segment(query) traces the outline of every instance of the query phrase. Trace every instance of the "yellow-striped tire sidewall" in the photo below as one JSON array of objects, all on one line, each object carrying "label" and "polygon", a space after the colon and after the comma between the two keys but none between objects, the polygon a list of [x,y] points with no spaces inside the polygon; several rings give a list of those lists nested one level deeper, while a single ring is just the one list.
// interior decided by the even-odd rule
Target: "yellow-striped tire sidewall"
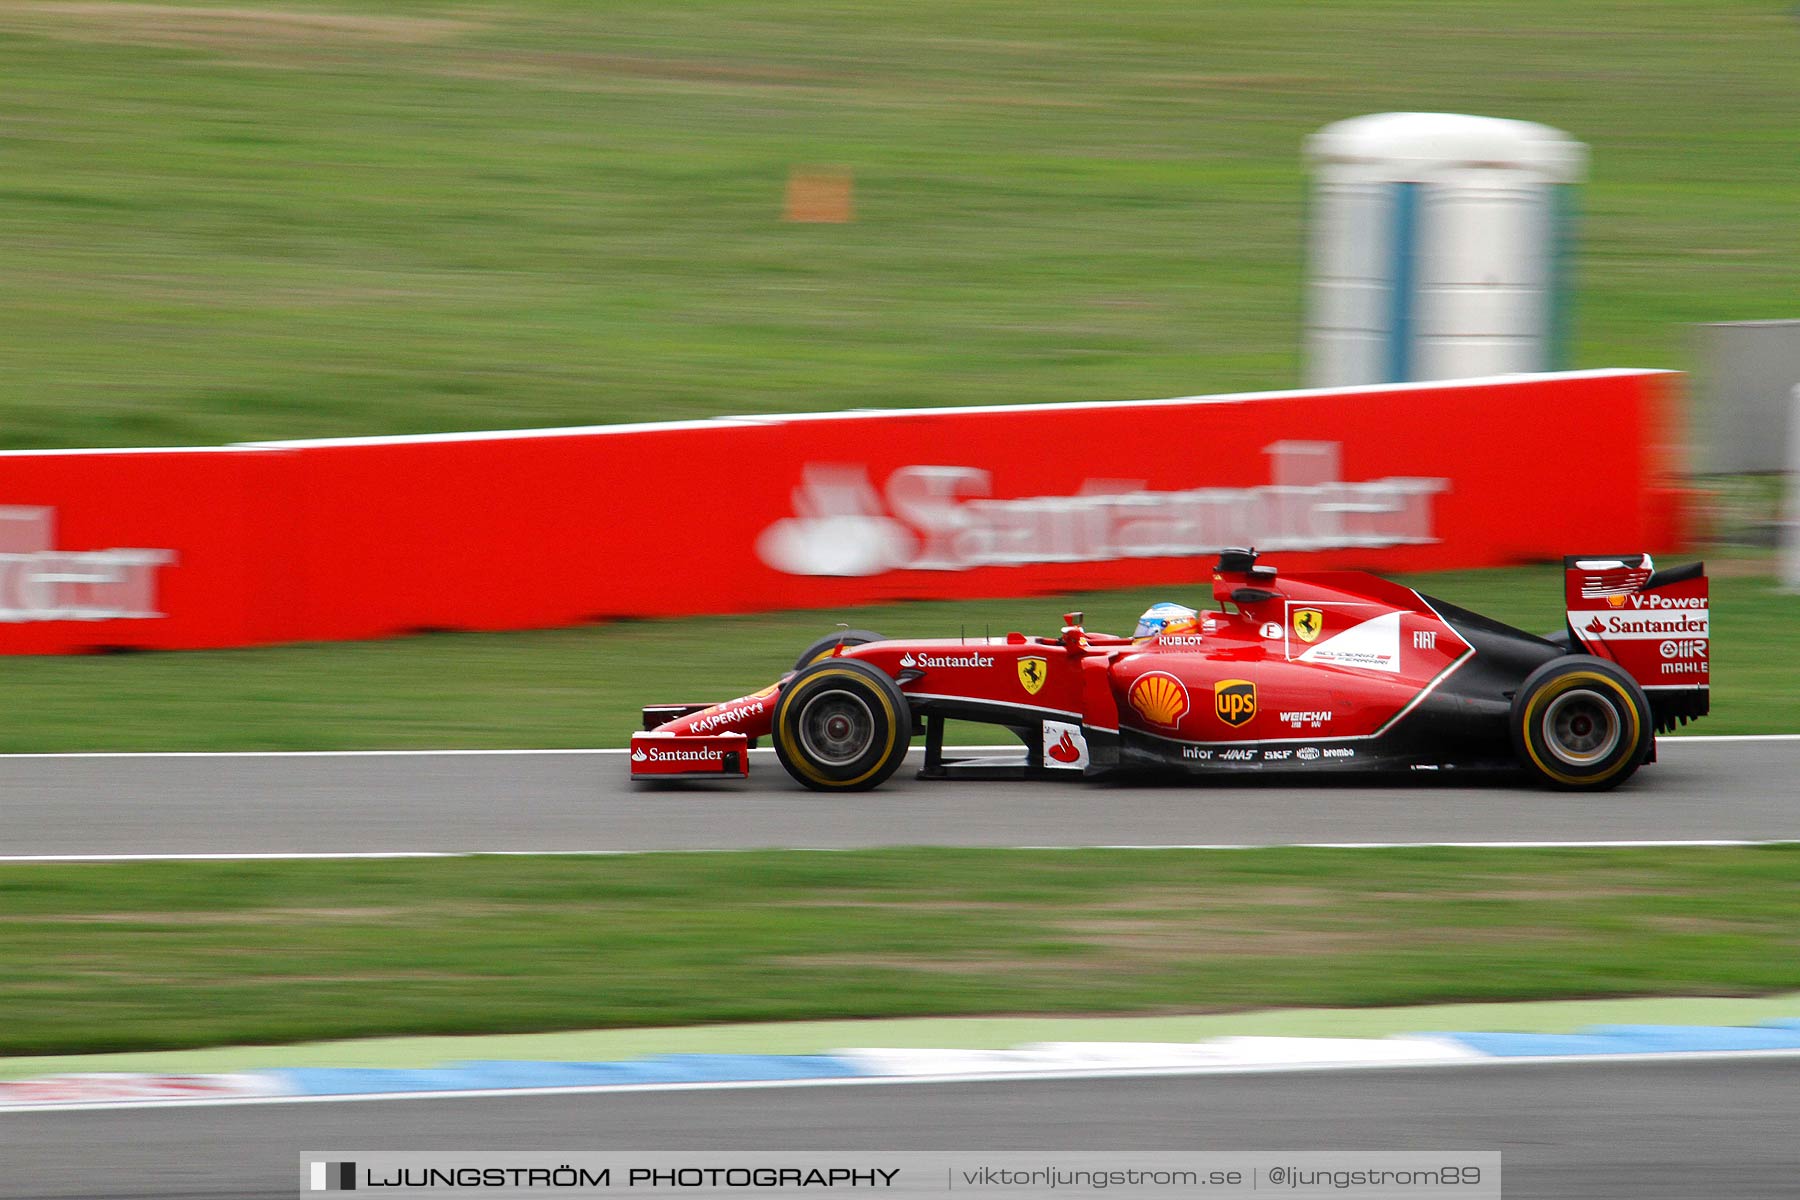
[{"label": "yellow-striped tire sidewall", "polygon": [[[899,730],[900,719],[888,695],[861,672],[851,668],[842,667],[813,673],[791,685],[782,697],[778,730],[782,745],[787,748],[783,760],[821,788],[837,790],[854,788],[870,780],[888,764]],[[835,679],[850,679],[860,686],[859,691],[877,701],[886,719],[885,742],[871,764],[861,774],[849,779],[835,779],[821,772],[799,751],[800,741],[792,724],[801,707],[801,699],[821,684]]]},{"label": "yellow-striped tire sidewall", "polygon": [[[1532,695],[1523,714],[1523,744],[1534,765],[1545,777],[1570,787],[1590,788],[1604,785],[1636,762],[1643,730],[1641,716],[1630,690],[1614,677],[1601,672],[1576,670],[1553,679]],[[1626,736],[1622,738],[1623,751],[1599,773],[1585,775],[1572,775],[1546,761],[1539,748],[1543,735],[1540,727],[1545,707],[1558,696],[1582,686],[1609,694],[1617,699],[1619,709],[1623,713]]]}]

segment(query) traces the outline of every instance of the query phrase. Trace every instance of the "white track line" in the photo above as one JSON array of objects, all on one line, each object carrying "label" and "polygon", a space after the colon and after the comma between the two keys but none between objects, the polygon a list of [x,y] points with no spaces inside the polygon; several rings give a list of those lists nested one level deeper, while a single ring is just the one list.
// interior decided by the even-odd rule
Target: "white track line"
[{"label": "white track line", "polygon": [[[880,846],[832,847],[804,847],[751,846],[645,850],[629,849],[489,850],[459,851],[394,851],[69,853],[0,855],[0,865],[35,863],[117,863],[150,862],[457,859],[479,857],[615,857],[663,854],[785,852],[794,853],[849,853],[885,849]],[[1762,847],[1800,844],[1800,838],[1766,839],[1608,840],[1562,841],[1463,841],[1159,844],[1079,844],[958,847],[968,849],[1071,852],[1080,851],[1231,851],[1269,849],[1357,850],[1438,848],[1459,849],[1622,849]]]},{"label": "white track line", "polygon": [[1498,1056],[1438,1062],[1310,1063],[980,1073],[933,1076],[864,1076],[823,1079],[724,1081],[350,1094],[345,1095],[228,1097],[179,1100],[127,1100],[0,1106],[0,1120],[14,1113],[68,1112],[293,1104],[569,1096],[638,1093],[699,1092],[800,1088],[1120,1079],[1434,1069],[1449,1070],[1486,1067],[1676,1062],[1727,1062],[1800,1059],[1800,1049],[1546,1056]]},{"label": "white track line", "polygon": [[[38,752],[0,754],[0,761],[40,759],[196,759],[440,757],[465,756],[606,756],[628,754],[628,748],[605,748],[531,749],[397,749],[286,751],[281,750],[209,752],[194,751]],[[1672,736],[1658,740],[1659,751],[1689,743],[1762,742],[1800,742],[1800,733],[1760,735],[1710,735]],[[957,751],[984,752],[1017,751],[1022,747],[1017,743],[1003,745],[960,745],[945,748]],[[772,750],[763,746],[750,752],[769,755]]]}]

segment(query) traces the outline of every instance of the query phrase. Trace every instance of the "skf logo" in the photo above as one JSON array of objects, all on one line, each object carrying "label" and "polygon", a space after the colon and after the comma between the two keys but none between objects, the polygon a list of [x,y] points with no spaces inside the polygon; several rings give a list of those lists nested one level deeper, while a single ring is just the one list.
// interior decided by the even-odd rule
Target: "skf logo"
[{"label": "skf logo", "polygon": [[1292,623],[1295,634],[1305,643],[1312,643],[1319,637],[1323,624],[1323,615],[1320,610],[1313,608],[1304,608],[1293,611]]},{"label": "skf logo", "polygon": [[1047,660],[1042,657],[1022,657],[1017,664],[1018,677],[1021,685],[1028,694],[1035,695],[1041,690],[1047,678]]},{"label": "skf logo", "polygon": [[1215,712],[1222,721],[1231,727],[1240,727],[1252,719],[1256,712],[1256,685],[1251,681],[1229,679],[1218,681],[1215,685]]},{"label": "skf logo", "polygon": [[1165,672],[1153,671],[1141,676],[1131,687],[1128,696],[1131,706],[1153,724],[1168,728],[1176,727],[1180,719],[1190,708],[1189,693],[1180,680]]}]

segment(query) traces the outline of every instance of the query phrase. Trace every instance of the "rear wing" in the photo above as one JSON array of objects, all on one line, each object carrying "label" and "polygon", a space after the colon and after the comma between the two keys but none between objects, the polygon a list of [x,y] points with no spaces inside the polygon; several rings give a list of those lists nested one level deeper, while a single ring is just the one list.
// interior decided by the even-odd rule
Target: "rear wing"
[{"label": "rear wing", "polygon": [[1648,554],[1570,556],[1564,559],[1567,620],[1572,649],[1610,659],[1631,674],[1649,698],[1659,732],[1666,732],[1706,714],[1710,706],[1710,640],[1708,583],[1702,562],[1658,571]]}]

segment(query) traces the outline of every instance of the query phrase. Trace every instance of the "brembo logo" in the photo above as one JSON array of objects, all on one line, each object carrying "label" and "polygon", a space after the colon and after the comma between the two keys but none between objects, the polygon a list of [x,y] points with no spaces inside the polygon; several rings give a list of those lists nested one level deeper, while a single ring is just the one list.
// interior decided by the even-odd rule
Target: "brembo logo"
[{"label": "brembo logo", "polygon": [[1272,483],[1264,486],[1155,491],[1131,481],[1089,480],[1077,494],[999,498],[991,496],[991,474],[982,468],[947,465],[909,466],[893,471],[879,493],[862,465],[808,464],[793,495],[794,515],[764,529],[756,545],[761,559],[776,570],[796,575],[869,576],[896,569],[958,571],[986,566],[1200,555],[1233,545],[1254,545],[1264,550],[1358,548],[1434,542],[1431,497],[1450,488],[1446,478],[1391,477],[1359,482],[1341,481],[1339,442],[1279,441],[1267,447]]},{"label": "brembo logo", "polygon": [[30,622],[72,620],[150,619],[164,616],[156,609],[155,570],[176,560],[173,551],[161,549],[118,549],[70,551],[54,550],[54,510],[46,507],[0,506],[0,622]]}]

